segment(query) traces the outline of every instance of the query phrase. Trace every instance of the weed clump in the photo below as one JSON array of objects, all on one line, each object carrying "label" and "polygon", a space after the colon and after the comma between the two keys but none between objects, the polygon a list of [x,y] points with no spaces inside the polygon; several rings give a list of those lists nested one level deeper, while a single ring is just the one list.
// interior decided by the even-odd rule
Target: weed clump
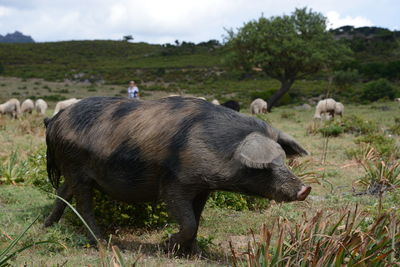
[{"label": "weed clump", "polygon": [[364,266],[386,266],[398,263],[398,245],[400,241],[400,237],[398,233],[400,229],[400,221],[393,215],[385,214],[372,219],[356,209],[354,211],[345,209],[340,211],[339,219],[335,219],[334,214],[325,214],[320,210],[312,219],[303,214],[302,223],[292,223],[282,217],[278,218],[271,228],[263,224],[260,231],[260,240],[256,241],[253,231],[253,242],[249,242],[247,251],[238,254],[231,246],[234,266],[244,265],[251,266]]}]

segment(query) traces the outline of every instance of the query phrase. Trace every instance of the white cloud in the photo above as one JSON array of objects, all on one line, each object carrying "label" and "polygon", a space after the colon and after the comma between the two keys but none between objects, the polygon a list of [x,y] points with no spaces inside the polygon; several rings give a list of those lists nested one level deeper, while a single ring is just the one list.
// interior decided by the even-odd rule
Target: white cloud
[{"label": "white cloud", "polygon": [[31,36],[36,41],[49,41],[95,39],[120,39],[125,35],[132,35],[135,41],[140,41],[162,43],[171,42],[175,40],[197,42],[213,39],[222,40],[221,36],[226,34],[224,28],[233,29],[240,27],[246,22],[259,18],[262,13],[266,17],[292,13],[296,7],[300,8],[306,6],[313,10],[327,15],[331,28],[347,25],[362,26],[373,25],[370,19],[379,24],[382,20],[378,15],[383,14],[388,24],[379,26],[392,28],[398,24],[397,14],[392,14],[399,0],[383,0],[386,4],[377,6],[375,0],[355,0],[351,1],[337,0],[285,0],[277,1],[255,0],[204,0],[200,1],[182,0],[88,0],[0,0],[0,34],[5,34],[17,30]]},{"label": "white cloud", "polygon": [[350,25],[356,27],[369,26],[373,26],[374,24],[370,20],[366,18],[361,16],[357,16],[353,17],[349,16],[342,17],[338,12],[334,11],[328,11],[326,17],[327,15],[328,21],[328,28],[337,28],[343,26]]},{"label": "white cloud", "polygon": [[0,17],[1,17],[5,16],[10,15],[11,11],[11,9],[3,6],[0,6]]}]

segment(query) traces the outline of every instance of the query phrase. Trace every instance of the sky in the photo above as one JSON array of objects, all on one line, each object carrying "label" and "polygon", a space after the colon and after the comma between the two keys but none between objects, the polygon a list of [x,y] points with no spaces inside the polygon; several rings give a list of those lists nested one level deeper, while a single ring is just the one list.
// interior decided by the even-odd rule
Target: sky
[{"label": "sky", "polygon": [[196,43],[213,39],[221,41],[227,34],[226,29],[238,29],[245,23],[258,18],[263,15],[265,17],[289,15],[297,8],[308,7],[314,11],[322,13],[328,20],[328,28],[335,28],[346,25],[352,25],[356,27],[367,26],[375,26],[387,28],[393,30],[400,30],[400,0],[261,0],[106,0],[0,0],[0,35],[12,33],[16,30],[30,36],[37,42],[76,40],[92,40],[96,39],[111,40],[121,40],[123,36],[130,35],[134,38],[133,42],[162,43],[172,43],[176,40]]}]

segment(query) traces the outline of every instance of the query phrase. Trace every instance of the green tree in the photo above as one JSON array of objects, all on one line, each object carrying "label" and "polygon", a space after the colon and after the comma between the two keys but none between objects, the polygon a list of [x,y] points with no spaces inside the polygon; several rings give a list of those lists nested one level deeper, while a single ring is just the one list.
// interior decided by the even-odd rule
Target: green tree
[{"label": "green tree", "polygon": [[348,57],[350,50],[343,45],[335,41],[331,33],[327,32],[326,19],[322,14],[314,12],[311,9],[303,8],[301,9],[296,9],[290,16],[286,15],[276,17],[266,18],[262,16],[257,20],[246,23],[236,33],[232,30],[228,31],[227,45],[230,50],[230,54],[231,64],[247,72],[256,69],[261,70],[269,76],[280,81],[281,87],[268,100],[268,109],[270,110],[289,90],[295,81],[339,63],[344,59]]},{"label": "green tree", "polygon": [[126,35],[124,36],[123,37],[123,41],[127,41],[126,42],[134,40],[135,39],[131,36],[133,35]]}]

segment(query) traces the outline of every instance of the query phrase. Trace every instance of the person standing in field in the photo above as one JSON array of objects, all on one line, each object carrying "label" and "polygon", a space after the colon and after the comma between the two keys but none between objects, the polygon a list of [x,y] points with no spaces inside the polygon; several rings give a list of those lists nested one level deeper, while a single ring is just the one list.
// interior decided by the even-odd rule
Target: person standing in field
[{"label": "person standing in field", "polygon": [[134,81],[130,81],[129,84],[129,86],[127,90],[128,90],[128,98],[137,99],[139,99],[139,90],[135,82]]}]

